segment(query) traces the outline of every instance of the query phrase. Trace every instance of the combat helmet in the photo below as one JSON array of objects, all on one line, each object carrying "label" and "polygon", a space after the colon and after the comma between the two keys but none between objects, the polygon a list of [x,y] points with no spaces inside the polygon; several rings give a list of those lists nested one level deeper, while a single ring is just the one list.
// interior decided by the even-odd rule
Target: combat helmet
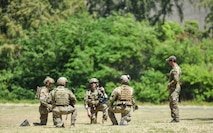
[{"label": "combat helmet", "polygon": [[120,78],[121,82],[126,83],[128,83],[129,82],[131,78],[130,79],[130,75],[122,75]]},{"label": "combat helmet", "polygon": [[62,86],[66,85],[67,81],[68,82],[67,78],[63,77],[59,77],[57,81],[58,86],[59,85],[64,85]]},{"label": "combat helmet", "polygon": [[44,79],[43,83],[46,85],[53,84],[55,83],[54,79],[48,76]]},{"label": "combat helmet", "polygon": [[170,57],[165,60],[167,61],[172,61],[176,62],[177,58],[176,60],[176,56],[173,55],[171,56]]},{"label": "combat helmet", "polygon": [[96,83],[98,85],[99,82],[97,78],[91,78],[89,81],[90,85],[92,83]]}]

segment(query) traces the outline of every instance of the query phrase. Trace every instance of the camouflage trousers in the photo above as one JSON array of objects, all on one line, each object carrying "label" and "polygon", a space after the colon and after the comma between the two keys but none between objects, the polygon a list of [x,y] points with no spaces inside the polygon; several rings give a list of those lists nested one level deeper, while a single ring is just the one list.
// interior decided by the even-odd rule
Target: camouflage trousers
[{"label": "camouflage trousers", "polygon": [[97,123],[97,119],[98,111],[102,111],[103,113],[102,119],[102,123],[104,123],[104,121],[106,121],[108,117],[108,108],[107,104],[99,104],[98,106],[90,107],[90,109],[92,116],[90,119],[91,120],[90,123],[92,124],[96,124]]},{"label": "camouflage trousers", "polygon": [[131,119],[131,113],[130,115],[131,111],[131,106],[124,106],[126,107],[122,106],[112,106],[114,107],[110,107],[108,111],[108,114],[110,119],[113,124],[114,125],[118,125],[117,118],[116,120],[115,113],[121,113],[121,116],[120,125],[127,125],[129,121],[130,123]]},{"label": "camouflage trousers", "polygon": [[178,104],[179,100],[180,88],[179,87],[177,88],[170,88],[169,97],[169,104],[171,112],[171,117],[175,120],[179,121],[179,109]]},{"label": "camouflage trousers", "polygon": [[71,114],[71,125],[75,125],[76,118],[77,116],[77,112],[76,108],[73,107],[69,105],[67,106],[56,106],[53,108],[53,112],[54,118],[53,120],[55,125],[57,126],[55,127],[62,127],[63,125],[62,119],[62,115],[66,115]]},{"label": "camouflage trousers", "polygon": [[42,125],[46,125],[47,124],[48,116],[49,111],[48,111],[46,106],[42,105],[39,106],[40,120],[40,124]]}]

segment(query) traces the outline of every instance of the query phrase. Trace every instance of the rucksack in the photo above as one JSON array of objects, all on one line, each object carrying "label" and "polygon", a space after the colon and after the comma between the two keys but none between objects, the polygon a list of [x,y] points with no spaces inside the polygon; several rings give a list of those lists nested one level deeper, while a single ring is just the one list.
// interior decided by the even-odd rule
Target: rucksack
[{"label": "rucksack", "polygon": [[40,95],[42,87],[37,86],[37,90],[35,95],[35,99],[41,100],[40,99]]}]

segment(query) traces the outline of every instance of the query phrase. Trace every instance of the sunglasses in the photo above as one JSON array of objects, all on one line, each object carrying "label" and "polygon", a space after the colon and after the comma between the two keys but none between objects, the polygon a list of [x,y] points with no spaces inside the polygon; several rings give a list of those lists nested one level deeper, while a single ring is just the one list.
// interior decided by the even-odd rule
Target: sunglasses
[{"label": "sunglasses", "polygon": [[92,84],[97,84],[97,82],[91,82],[93,83],[89,83]]}]

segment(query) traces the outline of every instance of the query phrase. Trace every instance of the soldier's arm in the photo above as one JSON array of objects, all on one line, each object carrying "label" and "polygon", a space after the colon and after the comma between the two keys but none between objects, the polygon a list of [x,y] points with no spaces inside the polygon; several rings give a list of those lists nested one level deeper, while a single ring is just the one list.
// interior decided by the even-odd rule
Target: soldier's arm
[{"label": "soldier's arm", "polygon": [[117,95],[117,89],[114,89],[114,90],[111,95],[110,98],[109,102],[109,106],[112,107],[114,103],[114,101],[116,101],[118,93]]},{"label": "soldier's arm", "polygon": [[69,90],[70,95],[70,99],[71,99],[73,105],[75,105],[77,100],[74,94],[70,91]]},{"label": "soldier's arm", "polygon": [[42,90],[41,89],[40,96],[40,103],[45,106],[47,107],[48,106],[47,99],[47,94]]},{"label": "soldier's arm", "polygon": [[139,107],[138,106],[135,101],[134,96],[134,89],[132,88],[131,92],[132,90],[132,101],[133,111],[138,110]]},{"label": "soldier's arm", "polygon": [[88,103],[89,105],[88,100],[88,92],[86,90],[86,93],[84,97],[84,105],[87,110],[88,107]]},{"label": "soldier's arm", "polygon": [[89,101],[88,103],[89,99],[89,92],[87,90],[86,93],[84,97],[84,106],[87,111],[87,114],[90,119],[92,116],[91,111],[89,105]]},{"label": "soldier's arm", "polygon": [[174,79],[169,82],[169,86],[173,86],[176,85],[179,80],[179,76],[177,70],[172,70],[171,74],[173,78]]}]

